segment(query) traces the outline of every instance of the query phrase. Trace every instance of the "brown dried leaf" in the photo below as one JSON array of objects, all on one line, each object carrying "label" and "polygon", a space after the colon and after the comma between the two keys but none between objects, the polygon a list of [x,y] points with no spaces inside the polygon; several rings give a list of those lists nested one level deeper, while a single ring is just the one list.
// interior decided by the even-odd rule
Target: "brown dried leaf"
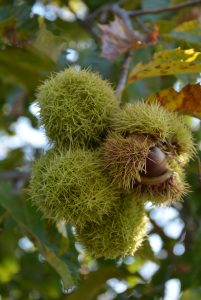
[{"label": "brown dried leaf", "polygon": [[201,119],[201,85],[199,84],[192,85],[188,84],[179,92],[176,91],[172,88],[166,89],[159,92],[152,96],[149,100],[149,102],[155,101],[156,99],[164,106],[173,111],[178,111],[182,113],[190,115]]},{"label": "brown dried leaf", "polygon": [[106,58],[112,61],[120,54],[126,53],[127,51],[136,49],[148,46],[148,45],[156,43],[158,35],[158,31],[156,28],[145,37],[142,36],[138,31],[130,30],[122,19],[116,16],[115,15],[115,20],[106,25],[98,24],[98,25],[102,32],[102,38],[101,36],[102,44],[102,49],[101,56]]}]

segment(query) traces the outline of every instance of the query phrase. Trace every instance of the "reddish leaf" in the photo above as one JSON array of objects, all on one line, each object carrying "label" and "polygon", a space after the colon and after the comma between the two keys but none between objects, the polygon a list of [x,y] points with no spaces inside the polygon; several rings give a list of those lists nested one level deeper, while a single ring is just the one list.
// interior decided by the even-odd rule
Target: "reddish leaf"
[{"label": "reddish leaf", "polygon": [[99,28],[101,29],[102,33],[102,49],[101,56],[106,58],[111,61],[115,59],[119,54],[122,54],[130,50],[136,49],[149,46],[151,44],[155,44],[157,40],[158,34],[158,29],[154,28],[154,30],[144,37],[138,31],[130,30],[121,18],[115,16],[115,20],[106,25],[99,24]]}]

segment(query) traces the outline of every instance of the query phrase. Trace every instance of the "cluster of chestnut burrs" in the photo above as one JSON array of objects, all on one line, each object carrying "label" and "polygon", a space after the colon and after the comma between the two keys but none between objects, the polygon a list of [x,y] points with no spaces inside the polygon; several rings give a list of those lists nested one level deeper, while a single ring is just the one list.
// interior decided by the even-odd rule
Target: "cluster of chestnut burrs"
[{"label": "cluster of chestnut burrs", "polygon": [[150,201],[156,205],[163,205],[178,201],[188,192],[188,186],[185,180],[184,167],[193,155],[194,149],[191,132],[182,118],[175,113],[168,111],[157,103],[150,103],[142,101],[120,107],[115,97],[114,92],[109,83],[101,79],[98,74],[85,70],[79,71],[73,68],[69,68],[52,76],[39,87],[37,94],[38,103],[40,108],[40,122],[45,129],[52,148],[33,164],[33,173],[30,185],[30,193],[32,201],[42,212],[45,217],[56,223],[62,220],[70,223],[74,226],[77,239],[92,256],[99,257],[114,258],[127,255],[132,255],[142,246],[146,233],[147,225],[149,221],[144,208],[145,202]]}]

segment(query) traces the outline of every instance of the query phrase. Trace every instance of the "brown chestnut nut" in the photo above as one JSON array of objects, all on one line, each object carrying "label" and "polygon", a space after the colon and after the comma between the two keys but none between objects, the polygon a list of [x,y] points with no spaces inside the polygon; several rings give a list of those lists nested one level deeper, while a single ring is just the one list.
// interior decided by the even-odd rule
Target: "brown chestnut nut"
[{"label": "brown chestnut nut", "polygon": [[157,185],[162,183],[166,181],[172,177],[173,173],[167,167],[167,158],[165,154],[160,148],[155,146],[155,147],[150,148],[149,154],[148,155],[146,159],[146,171],[141,172],[141,183],[147,185]]},{"label": "brown chestnut nut", "polygon": [[150,149],[149,153],[146,159],[145,170],[146,171],[141,172],[141,175],[148,177],[155,177],[163,175],[167,170],[167,158],[165,154],[159,147],[156,146],[151,148]]}]

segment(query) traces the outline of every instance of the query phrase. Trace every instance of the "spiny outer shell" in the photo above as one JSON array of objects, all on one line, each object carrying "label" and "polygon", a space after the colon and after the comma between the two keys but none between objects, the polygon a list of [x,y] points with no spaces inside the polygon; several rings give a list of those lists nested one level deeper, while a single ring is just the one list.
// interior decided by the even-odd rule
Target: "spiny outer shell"
[{"label": "spiny outer shell", "polygon": [[83,228],[77,227],[77,231],[78,241],[80,241],[86,249],[89,254],[95,258],[102,257],[113,259],[124,256],[129,255],[133,255],[135,252],[141,245],[146,235],[146,231],[148,220],[145,214],[144,210],[143,203],[138,201],[130,196],[125,197],[127,198],[122,198],[116,206],[112,214],[105,217],[101,224],[95,224],[90,222]]},{"label": "spiny outer shell", "polygon": [[[145,164],[150,148],[154,145],[153,141],[145,136],[141,136],[142,138],[140,142],[137,135],[130,135],[124,138],[120,133],[112,132],[107,138],[102,147],[103,159],[108,174],[112,179],[115,184],[124,189],[133,193],[135,197],[142,200],[142,202],[150,201],[157,205],[162,205],[171,203],[171,202],[180,200],[188,191],[188,186],[184,180],[183,169],[180,165],[180,161],[177,162],[176,157],[170,157],[167,161],[167,166],[168,174],[168,179],[162,183],[159,179],[154,185],[149,185],[141,183],[142,178],[141,175],[146,168]],[[149,180],[154,178],[149,177]]]},{"label": "spiny outer shell", "polygon": [[170,143],[174,145],[176,154],[179,156],[180,162],[183,166],[194,156],[195,152],[195,148],[193,140],[192,133],[190,129],[185,122],[183,117],[182,116],[178,116],[178,114],[174,113],[171,118],[170,123],[171,131],[172,131]]},{"label": "spiny outer shell", "polygon": [[137,102],[134,104],[127,104],[119,113],[115,115],[113,119],[113,123],[114,129],[118,132],[136,133],[147,134],[154,137],[158,140],[165,141],[171,133],[169,121],[172,113],[168,112],[162,107],[158,103],[148,104],[142,101],[143,102]]},{"label": "spiny outer shell", "polygon": [[185,123],[182,117],[177,114],[178,113],[168,111],[157,103],[148,103],[141,101],[143,102],[137,102],[134,104],[129,104],[121,111],[114,116],[113,121],[113,127],[117,132],[140,133],[149,135],[153,138],[158,142],[165,142],[170,149],[167,149],[167,151],[171,150],[175,155],[181,155],[183,160],[183,164],[187,163],[188,161],[193,155],[195,151],[192,138],[192,135],[189,129]]},{"label": "spiny outer shell", "polygon": [[119,201],[120,193],[119,189],[115,186],[110,184],[110,180],[102,172],[103,167],[101,165],[98,152],[85,151],[80,149],[69,151],[63,153],[52,150],[35,163],[33,169],[33,174],[30,185],[30,194],[33,202],[43,213],[45,217],[57,221],[64,219],[69,222],[80,227],[83,227],[85,223],[89,221],[97,223],[101,222],[104,216],[109,215],[115,206],[117,201]]},{"label": "spiny outer shell", "polygon": [[134,185],[132,190],[134,197],[142,198],[141,199],[141,201],[146,202],[146,201],[150,201],[155,205],[169,205],[173,202],[175,202],[181,200],[183,196],[187,194],[189,192],[189,188],[188,184],[184,181],[183,171],[182,168],[177,165],[177,167],[175,167],[176,173],[172,167],[173,172],[173,176],[170,179],[163,183],[156,185],[146,185],[140,184]]},{"label": "spiny outer shell", "polygon": [[105,141],[102,146],[103,161],[106,167],[108,173],[116,184],[120,187],[122,187],[129,190],[131,182],[140,181],[140,172],[146,171],[146,159],[149,153],[149,149],[156,144],[151,139],[144,135],[130,135],[127,137],[123,137],[120,133],[116,132],[111,132],[107,137]]},{"label": "spiny outer shell", "polygon": [[41,124],[45,127],[47,135],[52,141],[56,142],[57,146],[87,146],[91,147],[95,144],[99,143],[111,121],[111,116],[118,108],[117,100],[114,95],[114,92],[108,82],[101,79],[98,74],[85,70],[78,71],[74,68],[68,68],[45,81],[38,89],[37,98],[40,106]]}]

